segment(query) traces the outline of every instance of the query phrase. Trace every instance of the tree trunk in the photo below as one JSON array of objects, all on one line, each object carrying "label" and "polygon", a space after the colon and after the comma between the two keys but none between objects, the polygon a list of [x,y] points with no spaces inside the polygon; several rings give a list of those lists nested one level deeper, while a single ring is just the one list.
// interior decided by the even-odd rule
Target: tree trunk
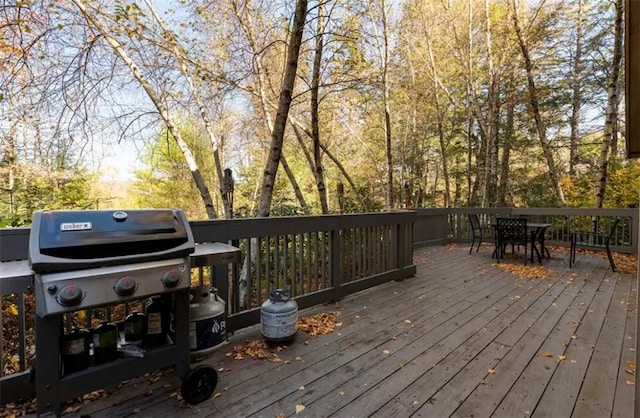
[{"label": "tree trunk", "polygon": [[96,16],[91,15],[82,0],[71,0],[79,9],[89,24],[93,26],[106,40],[115,53],[120,57],[147,94],[159,113],[167,128],[175,140],[184,156],[191,173],[205,206],[207,214],[209,219],[215,219],[216,215],[214,205],[209,191],[194,156],[182,136],[179,130],[169,115],[169,111],[161,99],[156,93],[151,85],[135,63],[128,55],[122,46],[116,39],[111,36],[109,31],[99,20]]},{"label": "tree trunk", "polygon": [[610,77],[608,83],[608,96],[605,120],[603,141],[601,147],[599,162],[598,189],[596,195],[596,207],[600,209],[603,205],[608,174],[609,158],[609,153],[614,135],[617,135],[615,128],[617,120],[618,95],[618,81],[622,56],[623,29],[622,25],[623,13],[623,0],[615,0],[616,14],[614,29],[614,43],[613,58],[611,64]]},{"label": "tree trunk", "polygon": [[[320,148],[329,159],[333,161],[336,166],[345,178],[353,191],[359,198],[363,198],[360,194],[352,178],[341,163],[331,152],[326,146],[321,143],[319,143]],[[297,138],[310,166],[313,167],[312,161],[306,147],[304,146],[302,133],[304,133],[307,137],[312,138],[311,132],[306,128],[294,117],[290,117],[289,120],[291,125],[294,129]]]},{"label": "tree trunk", "polygon": [[438,89],[439,90],[438,76],[430,39],[428,37],[427,42],[428,51],[430,59],[429,61],[433,78],[433,84],[434,92],[433,96],[436,110],[437,126],[439,140],[441,152],[443,175],[443,179],[445,187],[445,193],[444,200],[445,207],[451,207],[451,199],[450,182],[447,155],[447,143],[446,143],[442,117],[442,110],[439,101]]},{"label": "tree trunk", "polygon": [[566,202],[557,168],[556,168],[553,154],[548,140],[546,134],[546,127],[542,119],[538,99],[538,94],[533,74],[533,68],[527,44],[526,44],[520,27],[518,7],[519,0],[512,0],[513,12],[513,20],[516,33],[524,60],[528,83],[529,98],[533,113],[538,134],[546,161],[548,166],[550,179],[555,191],[557,199],[561,206],[566,206]]},{"label": "tree trunk", "polygon": [[306,18],[307,4],[307,0],[297,0],[292,30],[287,49],[287,58],[283,80],[280,92],[277,114],[274,123],[274,129],[271,136],[271,143],[268,158],[265,166],[260,199],[258,210],[258,217],[268,217],[270,213],[270,208],[273,195],[273,189],[279,165],[285,130],[295,82],[302,37]]},{"label": "tree trunk", "polygon": [[512,203],[511,199],[507,198],[510,192],[508,189],[508,182],[510,159],[510,150],[513,139],[514,127],[514,105],[513,100],[511,97],[507,103],[506,117],[506,121],[503,150],[501,166],[501,172],[499,182],[498,195],[499,203],[502,207]]},{"label": "tree trunk", "polygon": [[485,38],[487,53],[488,77],[488,110],[486,115],[487,119],[486,126],[487,130],[488,152],[488,159],[486,180],[487,196],[486,201],[489,206],[497,206],[497,176],[499,143],[498,142],[498,133],[500,116],[499,111],[499,95],[498,76],[493,64],[493,58],[491,34],[491,23],[489,5],[489,0],[485,0],[484,5],[485,20],[486,24]]},{"label": "tree trunk", "polygon": [[219,154],[220,142],[214,132],[213,127],[209,119],[202,99],[197,90],[196,86],[190,73],[183,53],[178,50],[178,41],[173,33],[165,26],[164,22],[153,7],[149,0],[143,0],[146,4],[168,40],[175,57],[179,63],[181,71],[186,80],[204,124],[212,147],[215,167],[218,179],[219,190],[222,201],[226,220],[232,218],[232,204],[227,197],[223,187],[224,181],[223,172]]},{"label": "tree trunk", "polygon": [[299,186],[291,169],[286,160],[284,153],[281,153],[280,162],[291,184],[302,210],[305,215],[310,215],[310,209],[306,202]]},{"label": "tree trunk", "polygon": [[311,96],[311,127],[313,143],[313,151],[314,173],[321,209],[323,214],[329,213],[326,185],[324,179],[324,172],[320,145],[319,118],[319,95],[320,73],[322,58],[323,48],[324,18],[323,20],[324,4],[321,0],[318,5],[317,11],[318,15],[317,18],[316,41],[315,52],[312,71]]},{"label": "tree trunk", "polygon": [[389,61],[389,32],[387,19],[386,0],[381,0],[383,39],[384,47],[383,45],[382,64],[383,101],[384,109],[384,127],[386,150],[387,176],[387,196],[386,200],[387,210],[393,209],[394,205],[393,169],[392,148],[392,133],[390,108],[389,87],[388,73]]},{"label": "tree trunk", "polygon": [[581,108],[581,99],[582,55],[582,42],[583,8],[583,4],[582,0],[577,0],[576,37],[576,44],[574,60],[572,72],[572,113],[570,121],[570,152],[569,171],[570,175],[575,175],[575,168],[578,163],[579,124]]}]

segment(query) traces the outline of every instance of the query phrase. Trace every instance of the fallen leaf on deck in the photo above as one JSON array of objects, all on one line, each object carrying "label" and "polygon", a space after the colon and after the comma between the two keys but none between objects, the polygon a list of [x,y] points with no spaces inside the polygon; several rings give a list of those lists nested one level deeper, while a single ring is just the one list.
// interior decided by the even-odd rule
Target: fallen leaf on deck
[{"label": "fallen leaf on deck", "polygon": [[84,405],[73,405],[68,407],[62,412],[65,414],[70,413],[74,413],[78,411]]},{"label": "fallen leaf on deck", "polygon": [[280,413],[276,415],[276,418],[286,418],[286,415],[284,413]]},{"label": "fallen leaf on deck", "polygon": [[575,335],[572,335],[571,338],[572,339],[576,339],[579,338]]},{"label": "fallen leaf on deck", "polygon": [[242,345],[234,346],[233,353],[235,354],[234,359],[239,360],[249,357],[256,359],[262,359],[269,360],[273,362],[281,362],[282,360],[278,357],[276,353],[287,349],[287,346],[282,346],[270,347],[263,339],[256,339],[248,342]]},{"label": "fallen leaf on deck", "polygon": [[545,351],[541,351],[539,354],[541,355],[539,356],[550,358],[554,356],[550,353]]},{"label": "fallen leaf on deck", "polygon": [[635,375],[636,369],[636,365],[634,361],[627,361],[626,363],[628,367],[628,369],[626,369],[626,372],[632,375]]},{"label": "fallen leaf on deck", "polygon": [[140,412],[142,410],[139,408],[134,408],[132,411],[133,414],[136,414]]},{"label": "fallen leaf on deck", "polygon": [[213,399],[215,399],[223,395],[222,394],[221,392],[220,392],[218,392],[213,395]]},{"label": "fallen leaf on deck", "polygon": [[344,396],[345,394],[345,392],[341,390],[341,391],[338,392],[339,396]]},{"label": "fallen leaf on deck", "polygon": [[298,390],[300,391],[304,391],[305,389],[305,387],[304,386],[300,386]]},{"label": "fallen leaf on deck", "polygon": [[574,364],[578,361],[575,360],[570,360],[571,363]]},{"label": "fallen leaf on deck", "polygon": [[294,359],[297,361],[301,361],[303,359],[299,356],[298,356]]},{"label": "fallen leaf on deck", "polygon": [[558,355],[558,359],[561,361],[566,359],[566,356],[562,355]]},{"label": "fallen leaf on deck", "polygon": [[383,350],[383,354],[389,354],[390,353],[389,350]]},{"label": "fallen leaf on deck", "polygon": [[305,408],[305,406],[301,404],[297,404],[295,407],[296,413],[297,414],[301,413]]},{"label": "fallen leaf on deck", "polygon": [[527,279],[542,279],[547,278],[551,276],[551,270],[543,266],[537,266],[514,264],[493,264],[493,266],[497,267],[516,276],[520,278]]},{"label": "fallen leaf on deck", "polygon": [[408,319],[404,320],[404,323],[410,324],[412,321]]},{"label": "fallen leaf on deck", "polygon": [[487,374],[494,374],[496,373],[495,369],[489,368],[487,372],[489,373]]},{"label": "fallen leaf on deck", "polygon": [[635,383],[635,382],[628,380],[627,380],[624,382],[628,385],[634,385]]}]

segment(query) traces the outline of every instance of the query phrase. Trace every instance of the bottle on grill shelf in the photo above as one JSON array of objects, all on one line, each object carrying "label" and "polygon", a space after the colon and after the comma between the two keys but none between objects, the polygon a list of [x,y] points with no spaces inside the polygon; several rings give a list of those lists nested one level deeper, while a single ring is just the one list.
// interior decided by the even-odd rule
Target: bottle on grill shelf
[{"label": "bottle on grill shelf", "polygon": [[90,343],[91,333],[86,329],[81,329],[75,328],[71,331],[63,335],[62,340],[62,349],[63,375],[66,376],[72,373],[88,368],[90,364]]},{"label": "bottle on grill shelf", "polygon": [[143,339],[143,346],[147,348],[157,347],[166,344],[170,320],[170,295],[159,295],[150,298],[149,302],[146,307],[146,315]]},{"label": "bottle on grill shelf", "polygon": [[137,312],[132,312],[125,318],[124,323],[124,329],[125,341],[131,343],[138,343],[142,340],[143,334],[143,328],[145,320],[144,314]]},{"label": "bottle on grill shelf", "polygon": [[118,356],[117,346],[118,332],[118,328],[116,324],[105,321],[93,330],[93,340],[94,364],[98,365],[116,360]]}]

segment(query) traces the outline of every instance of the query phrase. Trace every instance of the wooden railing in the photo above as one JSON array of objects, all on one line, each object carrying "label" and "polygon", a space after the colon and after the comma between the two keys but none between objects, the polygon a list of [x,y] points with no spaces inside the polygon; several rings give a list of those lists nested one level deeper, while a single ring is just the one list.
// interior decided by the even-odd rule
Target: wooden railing
[{"label": "wooden railing", "polygon": [[471,240],[470,224],[468,220],[468,214],[478,214],[482,224],[489,234],[491,220],[496,217],[503,216],[524,216],[533,222],[539,222],[552,223],[552,227],[547,230],[546,242],[550,245],[570,246],[570,231],[579,230],[596,230],[602,232],[608,232],[613,220],[617,217],[622,218],[612,242],[612,251],[637,254],[638,250],[638,223],[639,213],[638,209],[601,209],[553,208],[465,208],[431,209],[416,209],[417,217],[414,228],[415,245],[419,246],[440,244],[450,242],[466,242]]},{"label": "wooden railing", "polygon": [[[389,281],[411,277],[417,269],[413,263],[413,223],[416,218],[414,210],[391,213],[202,221],[190,222],[196,243],[225,242],[241,248],[244,262],[223,266],[206,266],[192,270],[193,286],[215,286],[227,304],[227,330],[231,332],[259,322],[261,305],[272,288],[290,287],[300,308],[340,299],[351,293]],[[32,279],[26,277],[14,280],[0,280],[0,292],[4,307],[8,307],[9,315],[5,315],[4,322],[19,332],[17,338],[3,340],[0,346],[0,356],[3,360],[0,370],[0,400],[2,404],[26,396],[33,395],[33,385],[28,382],[30,361],[34,358],[34,317]],[[0,262],[27,259],[29,228],[11,229],[0,229]],[[91,323],[94,313],[88,310],[82,316],[88,327]]]},{"label": "wooden railing", "polygon": [[[573,228],[586,229],[595,227],[606,231],[613,217],[623,219],[614,240],[613,252],[638,253],[638,209],[478,208],[452,208],[447,209],[421,209],[391,213],[202,221],[190,222],[196,242],[225,242],[241,248],[243,258],[252,262],[234,264],[228,267],[210,266],[193,269],[193,285],[216,286],[227,303],[227,329],[231,332],[259,322],[260,306],[272,288],[289,286],[300,308],[340,299],[351,293],[392,280],[405,278],[415,274],[416,267],[413,263],[412,247],[453,242],[466,242],[470,240],[468,214],[477,213],[487,229],[493,216],[527,216],[532,220],[552,223],[547,239],[550,244],[569,246],[569,235]],[[19,333],[18,338],[11,339],[13,347],[4,338],[0,348],[0,400],[2,404],[33,393],[33,385],[28,382],[29,361],[34,355],[32,282],[28,279],[0,281],[0,293],[5,307],[11,304],[10,315],[0,319],[13,324]],[[29,228],[0,229],[0,261],[21,260],[27,257]],[[5,369],[16,371],[10,375],[5,375]],[[90,323],[90,311],[85,318]]]}]

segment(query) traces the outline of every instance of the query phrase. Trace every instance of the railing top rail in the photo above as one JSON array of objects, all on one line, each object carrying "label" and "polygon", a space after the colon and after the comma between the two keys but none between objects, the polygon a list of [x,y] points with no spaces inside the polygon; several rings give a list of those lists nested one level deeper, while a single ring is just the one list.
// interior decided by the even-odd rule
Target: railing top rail
[{"label": "railing top rail", "polygon": [[[196,242],[225,241],[244,238],[255,238],[286,234],[324,231],[392,224],[405,224],[413,222],[416,217],[416,212],[411,210],[395,210],[391,212],[377,213],[324,215],[284,217],[224,219],[215,220],[195,221],[190,222]],[[30,228],[0,228],[0,262],[26,259],[28,255],[28,245]]]}]

